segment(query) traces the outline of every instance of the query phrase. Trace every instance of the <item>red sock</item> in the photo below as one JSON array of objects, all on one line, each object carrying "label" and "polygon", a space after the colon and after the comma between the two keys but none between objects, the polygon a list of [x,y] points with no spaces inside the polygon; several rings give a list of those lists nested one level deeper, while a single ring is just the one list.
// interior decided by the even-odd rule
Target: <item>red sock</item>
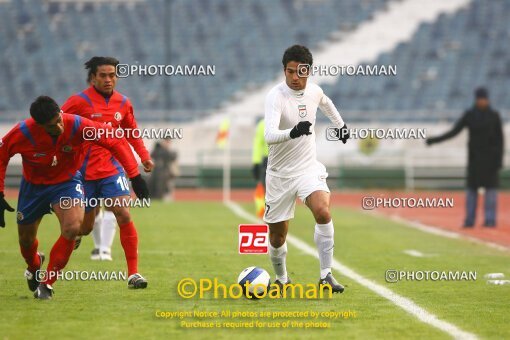
[{"label": "red sock", "polygon": [[66,265],[73,251],[75,243],[75,240],[69,240],[65,238],[61,235],[54,245],[50,253],[50,257],[47,269],[46,278],[45,283],[52,285],[57,279],[57,275]]},{"label": "red sock", "polygon": [[136,229],[134,224],[131,220],[131,222],[121,225],[120,226],[120,238],[121,244],[124,250],[127,263],[128,271],[128,276],[129,276],[138,272],[138,237]]},{"label": "red sock", "polygon": [[28,270],[33,273],[34,273],[39,269],[40,265],[41,265],[39,256],[37,255],[38,241],[36,238],[35,240],[31,246],[27,248],[22,248],[24,247],[20,246],[21,253],[26,262],[28,266]]}]

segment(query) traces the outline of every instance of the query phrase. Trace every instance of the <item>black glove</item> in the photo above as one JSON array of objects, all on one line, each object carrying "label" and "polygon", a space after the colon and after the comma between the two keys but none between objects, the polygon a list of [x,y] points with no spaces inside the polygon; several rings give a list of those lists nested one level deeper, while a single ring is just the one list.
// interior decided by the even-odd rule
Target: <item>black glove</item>
[{"label": "black glove", "polygon": [[425,141],[427,146],[429,146],[433,144],[435,142],[433,138],[427,138]]},{"label": "black glove", "polygon": [[349,131],[346,124],[343,124],[345,125],[341,128],[332,128],[332,130],[334,130],[336,134],[335,139],[337,138],[345,144],[350,137]]},{"label": "black glove", "polygon": [[2,192],[0,192],[0,227],[3,228],[5,227],[4,211],[6,210],[10,212],[14,212],[14,208],[12,208],[4,198],[4,193]]},{"label": "black glove", "polygon": [[311,135],[310,128],[312,124],[308,121],[301,121],[292,129],[290,133],[290,137],[293,139],[297,138],[303,135]]},{"label": "black glove", "polygon": [[252,169],[252,173],[255,180],[258,181],[260,180],[260,164],[254,164]]},{"label": "black glove", "polygon": [[346,124],[344,124],[344,126],[340,129],[339,130],[339,139],[344,143],[342,144],[346,144],[347,141],[350,137],[349,131]]},{"label": "black glove", "polygon": [[145,199],[149,198],[149,191],[147,185],[145,181],[140,174],[130,179],[132,184],[133,190],[138,198],[141,199]]}]

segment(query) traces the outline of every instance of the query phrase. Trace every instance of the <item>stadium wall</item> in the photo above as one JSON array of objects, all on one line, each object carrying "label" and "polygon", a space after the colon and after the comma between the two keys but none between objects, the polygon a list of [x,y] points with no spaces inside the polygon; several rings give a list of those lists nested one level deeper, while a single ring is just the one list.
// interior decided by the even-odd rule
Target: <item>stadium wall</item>
[{"label": "stadium wall", "polygon": [[[330,141],[326,139],[327,124],[320,123],[316,126],[318,159],[327,166],[329,174],[329,183],[332,187],[367,188],[380,188],[437,189],[441,188],[456,189],[463,188],[467,155],[467,131],[463,131],[454,139],[428,148],[423,139],[352,139],[345,145],[337,141]],[[219,125],[213,122],[184,123],[177,124],[158,123],[142,123],[139,128],[150,129],[182,129],[183,139],[172,139],[172,147],[178,152],[181,177],[177,180],[177,187],[221,187],[223,166],[226,149],[218,147],[216,140]],[[230,125],[230,164],[233,188],[253,187],[255,183],[251,177],[251,146],[256,124],[238,123],[234,121]],[[427,136],[434,136],[451,129],[452,123],[424,124],[364,123],[348,125],[361,135],[362,129],[394,130],[424,131]],[[21,157],[14,156],[8,169],[6,182],[7,186],[17,187],[21,174]],[[510,158],[509,139],[505,138],[506,151],[503,169],[510,168]],[[510,170],[502,172],[502,187],[510,188]],[[0,124],[0,135],[5,135],[13,125],[7,124]],[[152,150],[155,140],[144,140],[148,149]],[[504,131],[506,136],[510,135],[510,124],[505,124]]]}]

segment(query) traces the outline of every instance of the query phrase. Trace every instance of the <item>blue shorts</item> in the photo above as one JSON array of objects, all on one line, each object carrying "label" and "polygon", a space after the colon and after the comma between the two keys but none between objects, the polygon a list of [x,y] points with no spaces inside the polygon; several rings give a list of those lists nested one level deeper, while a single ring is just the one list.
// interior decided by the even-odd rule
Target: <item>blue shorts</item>
[{"label": "blue shorts", "polygon": [[[84,181],[84,191],[86,202],[92,202],[91,198],[112,198],[122,196],[130,196],[129,182],[123,171],[118,174],[101,179],[97,180],[88,180]],[[90,206],[86,205],[85,210],[87,212],[95,208],[94,206]]]},{"label": "blue shorts", "polygon": [[78,170],[77,173],[68,181],[62,183],[51,185],[40,184],[40,185],[30,183],[23,177],[21,181],[17,209],[17,224],[29,224],[34,222],[46,214],[51,213],[51,209],[54,204],[60,203],[61,198],[83,199],[83,186],[81,173]]}]

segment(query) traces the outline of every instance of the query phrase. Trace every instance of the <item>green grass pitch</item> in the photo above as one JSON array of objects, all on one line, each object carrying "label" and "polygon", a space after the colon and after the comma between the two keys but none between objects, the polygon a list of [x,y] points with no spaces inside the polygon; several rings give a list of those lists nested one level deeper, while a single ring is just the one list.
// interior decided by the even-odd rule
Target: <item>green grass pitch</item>
[{"label": "green grass pitch", "polygon": [[[329,299],[294,299],[278,300],[216,299],[212,297],[183,299],[176,292],[177,282],[183,278],[217,278],[224,283],[234,283],[241,269],[253,265],[260,266],[273,273],[267,255],[238,255],[238,224],[247,222],[234,214],[220,203],[180,202],[169,204],[153,202],[151,209],[137,209],[132,212],[139,234],[140,272],[150,281],[147,290],[132,291],[123,281],[62,281],[55,284],[55,295],[53,301],[39,301],[34,299],[23,277],[25,265],[19,253],[14,213],[7,213],[7,228],[0,231],[0,339],[102,338],[107,339],[127,338],[218,339],[251,339],[255,338],[308,339],[327,336],[364,339],[373,338],[403,339],[408,338],[450,338],[447,334],[423,322],[359,284],[335,272],[336,277],[347,286],[345,293]],[[447,239],[415,230],[386,219],[350,210],[333,208],[335,228],[335,258],[361,275],[410,299],[438,317],[482,338],[510,338],[510,329],[508,325],[510,286],[488,285],[483,277],[485,273],[502,272],[510,276],[510,253],[462,240]],[[357,313],[355,318],[331,320],[327,329],[285,329],[279,328],[225,329],[184,329],[179,320],[156,318],[156,311],[195,311],[352,311]],[[477,271],[477,281],[457,282],[405,281],[393,284],[384,282],[387,269],[410,270]],[[91,237],[85,238],[79,250],[73,254],[66,270],[109,271],[125,270],[124,256],[117,234],[113,249],[114,262],[97,262],[89,260],[92,243]],[[318,260],[290,245],[287,264],[293,283],[316,283],[318,279]],[[290,233],[313,246],[313,218],[303,205],[297,207],[296,218],[291,222]],[[40,249],[48,255],[59,231],[55,216],[46,216],[39,229]],[[402,253],[407,249],[413,249],[434,256],[419,258]],[[213,321],[235,321],[219,318]],[[246,210],[254,210],[247,203]]]}]

